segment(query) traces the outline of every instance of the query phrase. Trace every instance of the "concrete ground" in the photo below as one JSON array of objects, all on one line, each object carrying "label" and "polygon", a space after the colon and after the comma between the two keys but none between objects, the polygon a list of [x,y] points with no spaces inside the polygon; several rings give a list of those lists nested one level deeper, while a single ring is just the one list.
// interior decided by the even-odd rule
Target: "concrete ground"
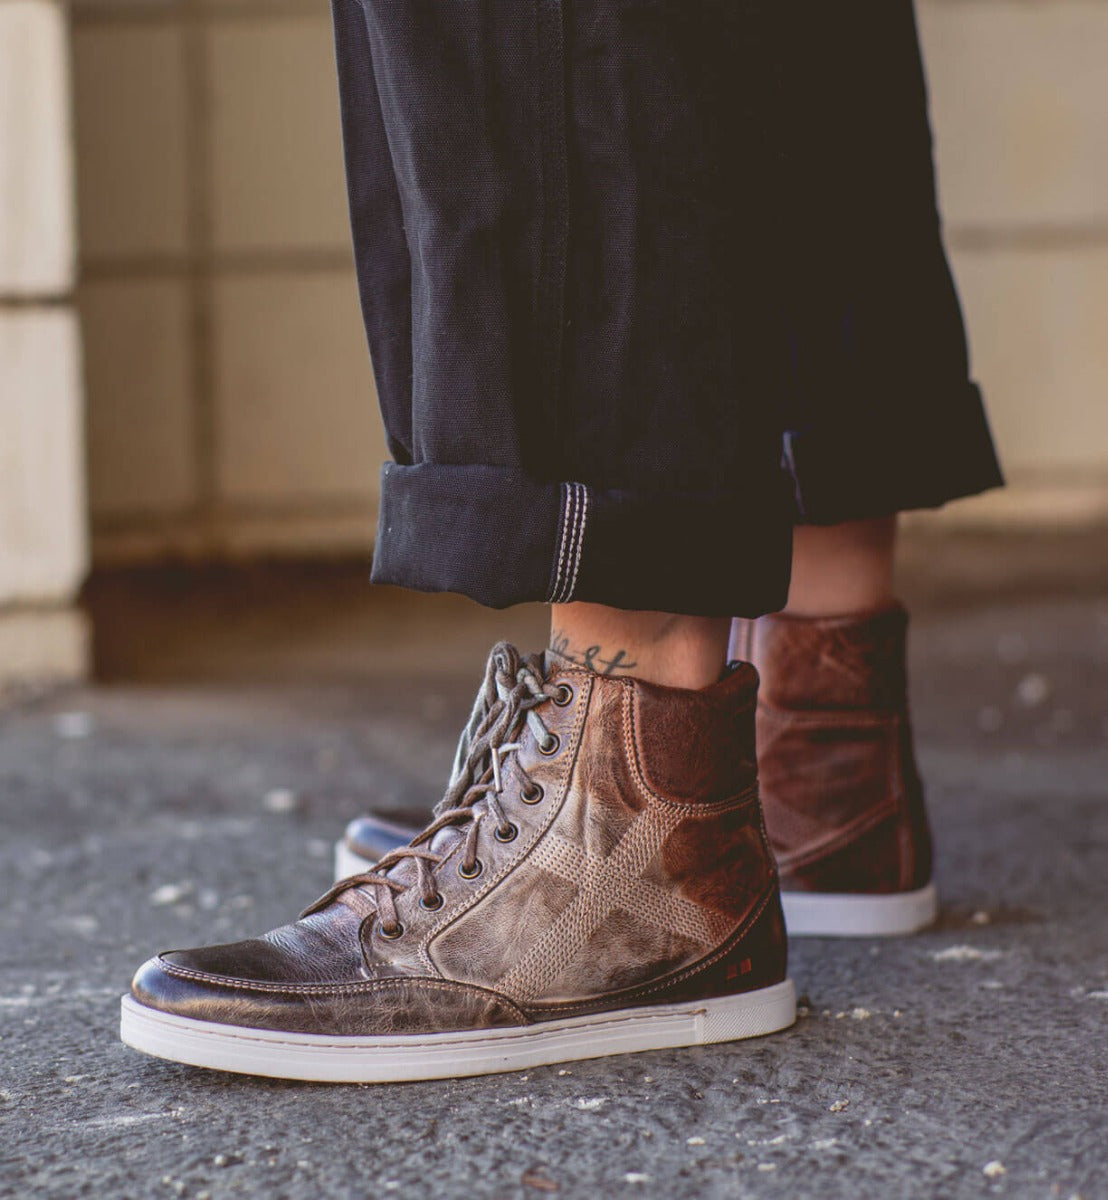
[{"label": "concrete ground", "polygon": [[360,571],[108,577],[90,589],[102,683],[65,692],[8,694],[0,711],[0,1195],[43,1197],[619,1197],[1108,1197],[1108,537],[1063,544],[909,540],[905,592],[916,601],[913,659],[917,730],[939,848],[942,923],[912,940],[795,941],[791,967],[804,1007],[794,1030],[760,1041],[601,1060],[492,1078],[391,1086],[310,1086],[219,1075],[142,1057],[117,1042],[118,999],[136,965],[156,949],[255,934],[287,919],[328,884],[330,843],[344,821],[372,800],[435,800],[487,646],[502,631],[533,647],[542,642],[541,612],[483,613],[461,600],[368,592]]}]

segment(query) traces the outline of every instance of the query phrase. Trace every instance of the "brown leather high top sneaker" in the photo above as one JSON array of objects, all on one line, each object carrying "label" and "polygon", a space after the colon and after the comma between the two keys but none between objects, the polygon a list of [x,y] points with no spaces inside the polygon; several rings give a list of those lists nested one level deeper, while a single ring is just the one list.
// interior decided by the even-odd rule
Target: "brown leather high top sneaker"
[{"label": "brown leather high top sneaker", "polygon": [[752,661],[762,675],[756,732],[765,823],[779,868],[788,933],[796,935],[857,936],[904,934],[931,924],[937,915],[937,896],[931,880],[931,839],[913,747],[906,695],[905,654],[907,615],[900,607],[857,617],[815,620],[776,614],[745,623],[737,650]]},{"label": "brown leather high top sneaker", "polygon": [[593,674],[554,656],[525,658],[503,643],[492,652],[465,757],[430,825],[411,842],[380,859],[371,871],[341,881],[292,925],[238,944],[164,953],[141,967],[122,1006],[122,1039],[140,1050],[177,1061],[238,1072],[321,1081],[379,1081],[464,1076],[639,1050],[733,1040],[784,1029],[796,1019],[776,872],[763,832],[754,757],[755,671],[743,664],[709,690],[687,691]]}]

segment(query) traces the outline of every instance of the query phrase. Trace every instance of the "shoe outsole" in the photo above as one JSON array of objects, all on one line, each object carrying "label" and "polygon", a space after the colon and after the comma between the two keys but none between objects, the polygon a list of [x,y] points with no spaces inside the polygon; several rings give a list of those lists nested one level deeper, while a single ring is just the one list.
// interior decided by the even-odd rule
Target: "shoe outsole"
[{"label": "shoe outsole", "polygon": [[[937,918],[939,909],[937,892],[934,883],[910,892],[872,894],[781,892],[788,935],[796,937],[885,937],[909,935],[932,925]],[[345,841],[341,840],[335,845],[335,879],[340,879],[371,870],[374,860],[363,857],[354,852]],[[381,845],[373,847],[382,855],[392,848],[385,840],[385,830],[401,828],[382,824]]]},{"label": "shoe outsole", "polygon": [[937,891],[933,883],[913,891],[883,894],[816,893],[782,891],[782,903],[787,931],[790,936],[854,937],[882,937],[912,934],[934,924],[939,912]]},{"label": "shoe outsole", "polygon": [[643,1007],[520,1026],[471,1031],[365,1038],[290,1033],[209,1023],[148,1008],[129,995],[122,997],[121,1038],[131,1048],[171,1061],[242,1074],[316,1082],[377,1083],[453,1078],[505,1072],[612,1055],[725,1042],[763,1036],[790,1027],[797,1017],[793,982],[788,980],[749,993],[681,1004]]}]

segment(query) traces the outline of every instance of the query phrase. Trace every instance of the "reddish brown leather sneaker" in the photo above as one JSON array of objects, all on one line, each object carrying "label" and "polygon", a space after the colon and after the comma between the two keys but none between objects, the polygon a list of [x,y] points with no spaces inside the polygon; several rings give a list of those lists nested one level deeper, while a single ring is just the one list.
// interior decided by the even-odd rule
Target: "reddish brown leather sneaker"
[{"label": "reddish brown leather sneaker", "polygon": [[906,695],[906,612],[900,608],[850,618],[808,619],[775,614],[745,623],[737,648],[761,673],[757,734],[761,790],[768,835],[778,863],[787,928],[794,935],[857,936],[907,934],[933,923],[938,911],[936,891],[931,881],[931,839],[913,747]]},{"label": "reddish brown leather sneaker", "polygon": [[171,1060],[244,1073],[323,1081],[379,1081],[464,1076],[639,1050],[717,1042],[769,1033],[791,1025],[796,1016],[775,867],[765,840],[757,791],[754,745],[755,671],[742,664],[711,689],[687,691],[594,674],[551,655],[524,659],[503,643],[493,650],[462,764],[428,828],[365,873],[340,882],[298,921],[255,940],[160,955],[141,967],[123,1004],[122,1037],[130,1046]]}]

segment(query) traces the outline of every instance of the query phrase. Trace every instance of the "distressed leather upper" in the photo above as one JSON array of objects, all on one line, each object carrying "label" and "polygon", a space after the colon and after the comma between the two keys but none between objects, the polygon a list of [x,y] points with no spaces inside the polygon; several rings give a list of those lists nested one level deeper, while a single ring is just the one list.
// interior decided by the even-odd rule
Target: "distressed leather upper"
[{"label": "distressed leather upper", "polygon": [[[444,814],[410,848],[382,861],[379,873],[353,877],[293,924],[243,943],[162,954],[138,971],[133,993],[145,1005],[205,1020],[260,1028],[366,1035],[482,1028],[631,1005],[693,999],[767,986],[785,977],[785,942],[775,870],[762,830],[754,756],[755,671],[742,664],[715,686],[700,692],[663,688],[626,678],[603,678],[550,654],[543,664],[502,645],[493,651],[484,709],[479,701],[470,729],[465,804]],[[501,744],[498,793],[491,792],[492,767],[476,764],[496,719]],[[532,696],[537,678],[542,689],[530,712],[505,725],[503,697]],[[513,685],[529,669],[532,692]],[[488,687],[495,676],[500,699]]]},{"label": "distressed leather upper", "polygon": [[745,623],[746,653],[761,674],[757,738],[762,797],[768,834],[778,863],[784,889],[825,892],[886,893],[923,887],[931,875],[931,840],[913,747],[907,701],[905,656],[907,615],[900,607],[858,617],[815,619],[776,615]]}]

